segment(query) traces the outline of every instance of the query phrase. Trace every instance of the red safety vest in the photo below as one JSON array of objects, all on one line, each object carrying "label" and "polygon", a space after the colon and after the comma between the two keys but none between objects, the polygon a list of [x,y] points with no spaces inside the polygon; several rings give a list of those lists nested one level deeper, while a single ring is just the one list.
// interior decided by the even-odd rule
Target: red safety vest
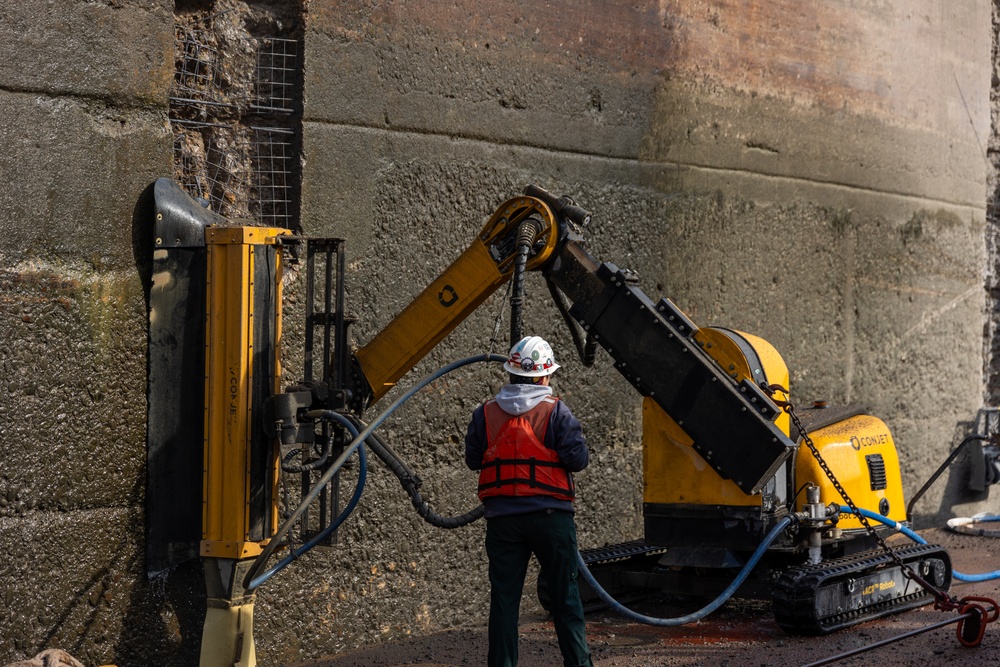
[{"label": "red safety vest", "polygon": [[480,474],[478,490],[480,499],[499,496],[527,496],[544,495],[570,501],[574,499],[574,484],[572,476],[559,460],[557,453],[543,445],[550,415],[558,399],[546,396],[540,403],[526,413],[514,416],[504,412],[493,399],[484,405],[487,443]]}]

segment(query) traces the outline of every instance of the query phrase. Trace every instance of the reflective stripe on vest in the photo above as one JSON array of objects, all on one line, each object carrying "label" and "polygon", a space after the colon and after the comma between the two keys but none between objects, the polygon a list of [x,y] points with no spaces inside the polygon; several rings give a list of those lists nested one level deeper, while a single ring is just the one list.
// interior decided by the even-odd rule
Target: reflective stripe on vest
[{"label": "reflective stripe on vest", "polygon": [[572,476],[559,460],[557,453],[543,444],[550,416],[558,399],[546,396],[536,407],[521,415],[511,415],[505,412],[492,400],[484,405],[487,443],[479,479],[479,499],[500,496],[531,496],[544,495],[566,500],[574,500],[574,485]]}]

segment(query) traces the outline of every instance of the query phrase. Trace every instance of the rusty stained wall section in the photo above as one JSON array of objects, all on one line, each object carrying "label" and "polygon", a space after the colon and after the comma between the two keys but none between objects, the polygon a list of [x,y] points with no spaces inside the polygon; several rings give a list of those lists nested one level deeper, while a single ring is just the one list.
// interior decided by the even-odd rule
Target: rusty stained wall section
[{"label": "rusty stained wall section", "polygon": [[540,65],[548,64],[562,68],[575,57],[608,64],[623,75],[650,74],[663,65],[672,46],[665,29],[663,12],[653,3],[639,4],[627,8],[612,6],[598,0],[585,0],[576,3],[563,0],[530,6],[506,2],[485,10],[479,3],[467,1],[443,4],[427,0],[374,6],[368,3],[350,0],[342,3],[318,3],[310,7],[309,26],[318,32],[347,39],[393,39],[401,25],[411,24],[440,45],[455,41],[458,48],[507,48],[526,55]]},{"label": "rusty stained wall section", "polygon": [[985,6],[950,7],[937,2],[891,3],[812,3],[789,10],[766,3],[722,3],[666,3],[665,12],[674,26],[679,45],[670,80],[659,90],[659,114],[643,148],[645,158],[775,175],[981,208],[985,143],[990,121],[983,89],[982,57],[986,47],[978,23],[985,18]]},{"label": "rusty stained wall section", "polygon": [[[690,2],[667,0],[660,3],[661,15],[674,26],[684,46],[675,70],[685,78],[713,80],[743,92],[779,97],[804,106],[817,105],[858,114],[870,114],[899,123],[911,123],[945,131],[969,120],[970,113],[981,137],[987,124],[979,88],[982,74],[978,61],[964,57],[983,46],[980,38],[972,37],[977,28],[963,25],[967,10],[936,2],[842,2],[802,3],[791,7],[778,3],[734,1]],[[966,105],[951,90],[945,105],[927,93],[928,82],[954,78],[954,86],[968,89]],[[922,66],[913,67],[915,57]]]},{"label": "rusty stained wall section", "polygon": [[310,7],[307,43],[307,115],[313,121],[477,138],[493,145],[498,142],[573,150],[624,158],[632,157],[648,121],[649,97],[672,45],[655,9],[642,5],[622,9],[598,2],[517,4],[503,3],[486,8],[476,3],[391,3],[375,6],[351,2],[314,4]]}]

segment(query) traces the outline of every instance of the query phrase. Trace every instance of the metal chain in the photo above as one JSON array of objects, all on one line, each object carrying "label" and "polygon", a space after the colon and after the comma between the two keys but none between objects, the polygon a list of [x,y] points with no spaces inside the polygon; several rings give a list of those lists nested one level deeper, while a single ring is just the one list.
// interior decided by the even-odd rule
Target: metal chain
[{"label": "metal chain", "polygon": [[[509,300],[512,287],[511,281],[508,281],[504,298],[500,302],[495,319],[493,331],[489,346],[488,353],[493,355],[499,336],[504,312]],[[503,354],[506,354],[509,348],[502,351]],[[513,345],[514,341],[510,343]]]},{"label": "metal chain", "polygon": [[[868,533],[878,544],[881,549],[889,556],[900,569],[905,577],[914,581],[923,587],[940,602],[946,601],[953,604],[958,604],[957,600],[944,591],[931,584],[918,574],[898,556],[894,550],[889,546],[855,504],[820,453],[803,426],[790,401],[781,401],[777,402],[789,415],[791,420],[800,433],[803,440],[827,477],[853,513],[860,521]],[[772,389],[781,391],[788,395],[786,390],[780,387],[773,387]]]}]

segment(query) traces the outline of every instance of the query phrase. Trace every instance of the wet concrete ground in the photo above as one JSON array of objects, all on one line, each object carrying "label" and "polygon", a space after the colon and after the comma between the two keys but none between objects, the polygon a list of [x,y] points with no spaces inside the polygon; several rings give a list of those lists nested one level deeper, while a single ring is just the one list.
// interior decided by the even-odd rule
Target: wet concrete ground
[{"label": "wet concrete ground", "polygon": [[[677,628],[661,628],[637,624],[605,611],[589,612],[587,628],[595,667],[684,666],[741,667],[802,666],[930,626],[956,616],[927,607],[867,623],[823,637],[792,637],[785,635],[772,618],[769,602],[731,601],[701,622]],[[380,645],[294,666],[299,667],[459,667],[485,664],[487,643],[485,627],[469,627]],[[955,623],[833,663],[846,666],[873,665],[884,667],[951,665],[1000,666],[1000,621],[987,626],[985,638],[978,648],[966,648],[957,641]],[[969,575],[1000,569],[1000,540],[959,535],[946,530],[919,531],[927,541],[943,545],[949,551],[955,570]],[[551,622],[543,612],[521,616],[520,667],[554,667],[562,664]],[[953,583],[952,592],[956,597],[982,596],[1000,600],[1000,580],[980,583]],[[673,608],[665,598],[635,605],[636,610],[651,615],[670,616],[694,610]]]}]

